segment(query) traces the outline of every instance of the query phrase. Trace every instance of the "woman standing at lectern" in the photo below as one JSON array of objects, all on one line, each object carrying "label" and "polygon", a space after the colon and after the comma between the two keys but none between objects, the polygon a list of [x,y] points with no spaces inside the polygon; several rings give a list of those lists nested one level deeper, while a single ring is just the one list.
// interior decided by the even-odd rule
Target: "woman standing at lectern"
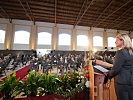
[{"label": "woman standing at lectern", "polygon": [[[133,49],[132,45],[131,40],[127,34],[118,34],[116,37],[116,46],[118,49],[118,51],[116,53],[112,69],[107,73],[105,73],[109,79],[112,79],[114,77],[115,90],[117,98],[117,100],[133,100]],[[107,63],[100,61],[96,60],[96,64],[101,63],[101,65],[102,65],[106,64],[107,67],[107,64]]]}]

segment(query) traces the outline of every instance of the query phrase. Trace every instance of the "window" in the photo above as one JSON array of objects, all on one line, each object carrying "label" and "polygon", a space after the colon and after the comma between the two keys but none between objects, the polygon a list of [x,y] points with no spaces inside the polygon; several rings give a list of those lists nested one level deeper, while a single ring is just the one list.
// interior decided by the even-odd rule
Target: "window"
[{"label": "window", "polygon": [[29,44],[29,41],[30,33],[26,31],[16,31],[15,34],[14,43],[17,44]]},{"label": "window", "polygon": [[42,45],[43,44],[47,45],[51,45],[51,34],[47,32],[41,32],[39,33],[38,34],[38,44]]},{"label": "window", "polygon": [[89,41],[88,43],[88,37],[85,35],[78,35],[77,38],[77,46],[88,46]]},{"label": "window", "polygon": [[116,38],[112,37],[108,37],[108,47],[115,47],[116,46],[115,43]]},{"label": "window", "polygon": [[0,43],[4,43],[5,37],[5,31],[4,30],[0,30]]},{"label": "window", "polygon": [[93,39],[93,45],[96,46],[103,46],[103,37],[99,36],[94,36]]},{"label": "window", "polygon": [[70,45],[71,43],[71,38],[69,34],[63,33],[64,34],[60,34],[59,37],[59,45]]}]

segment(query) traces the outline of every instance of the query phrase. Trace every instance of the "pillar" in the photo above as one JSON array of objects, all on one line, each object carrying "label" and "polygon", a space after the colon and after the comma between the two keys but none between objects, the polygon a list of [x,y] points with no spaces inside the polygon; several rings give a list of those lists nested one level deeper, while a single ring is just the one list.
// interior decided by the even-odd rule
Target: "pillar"
[{"label": "pillar", "polygon": [[89,51],[93,51],[93,31],[91,30],[90,29],[88,33],[89,35],[89,45],[88,48],[89,46]]},{"label": "pillar", "polygon": [[52,41],[52,50],[58,50],[58,27],[56,26],[54,27],[53,28]]},{"label": "pillar", "polygon": [[37,32],[37,26],[36,25],[32,25],[31,29],[30,40],[30,49],[35,50],[37,46],[37,41],[38,37]]},{"label": "pillar", "polygon": [[5,41],[4,48],[9,50],[13,49],[13,43],[14,37],[13,28],[13,24],[12,23],[8,23],[7,26],[7,30],[5,36]]},{"label": "pillar", "polygon": [[76,50],[77,48],[77,39],[76,35],[77,37],[76,32],[76,28],[74,28],[72,29],[71,42],[71,50]]},{"label": "pillar", "polygon": [[107,34],[106,29],[103,33],[103,49],[105,49],[105,47],[108,47]]}]

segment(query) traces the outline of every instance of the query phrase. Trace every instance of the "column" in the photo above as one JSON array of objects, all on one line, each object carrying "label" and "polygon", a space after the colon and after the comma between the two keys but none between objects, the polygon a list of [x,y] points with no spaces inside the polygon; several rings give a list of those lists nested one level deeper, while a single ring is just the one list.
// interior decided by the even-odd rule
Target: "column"
[{"label": "column", "polygon": [[13,28],[13,24],[12,23],[8,23],[7,26],[7,30],[5,36],[5,41],[4,48],[9,50],[13,49],[13,43],[14,37]]},{"label": "column", "polygon": [[72,29],[71,42],[71,50],[76,50],[77,48],[77,39],[76,28],[74,28]]},{"label": "column", "polygon": [[93,31],[91,30],[89,30],[88,35],[89,33],[88,37],[89,35],[89,47],[88,45],[89,49],[88,47],[89,51],[93,51]]},{"label": "column", "polygon": [[54,27],[53,28],[52,41],[52,50],[58,50],[58,27],[56,26]]},{"label": "column", "polygon": [[35,50],[37,46],[37,41],[38,37],[37,32],[37,26],[36,25],[32,25],[31,27],[30,40],[30,49]]},{"label": "column", "polygon": [[105,49],[105,47],[108,47],[107,34],[106,29],[103,33],[103,49]]}]

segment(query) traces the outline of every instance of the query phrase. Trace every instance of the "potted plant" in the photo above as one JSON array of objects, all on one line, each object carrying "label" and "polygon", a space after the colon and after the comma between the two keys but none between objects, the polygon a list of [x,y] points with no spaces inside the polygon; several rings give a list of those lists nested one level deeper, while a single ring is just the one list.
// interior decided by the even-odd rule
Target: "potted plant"
[{"label": "potted plant", "polygon": [[81,80],[79,73],[74,73],[76,72],[69,74],[65,74],[59,77],[60,83],[60,87],[57,91],[57,94],[60,95],[61,95],[68,99],[72,98],[74,96],[80,92],[83,91],[84,87],[84,81]]},{"label": "potted plant", "polygon": [[42,73],[42,74],[32,71],[28,74],[28,75],[25,80],[20,81],[19,83],[18,90],[20,94],[21,92],[21,96],[27,96],[29,98],[34,98],[32,97],[37,98],[41,98],[36,96],[46,96],[43,98],[47,98],[49,95],[54,94],[56,93],[54,92],[56,92],[59,85],[57,84],[58,78],[57,80],[57,75],[53,75],[47,74],[49,75]]},{"label": "potted plant", "polygon": [[[23,97],[24,96],[28,96],[22,99],[25,99],[23,100],[34,99],[38,99],[42,100],[46,99],[48,100],[59,99],[64,100],[73,98],[72,100],[76,99],[74,98],[79,96],[76,94],[78,94],[83,91],[84,87],[84,81],[81,80],[79,73],[76,73],[64,74],[60,76],[48,74],[48,75],[43,73],[41,74],[33,71],[29,73],[25,80],[19,81],[18,88],[19,93],[21,93]],[[21,98],[15,98],[15,100],[19,100]]]},{"label": "potted plant", "polygon": [[19,93],[21,93],[22,96],[28,96],[26,97],[32,96],[36,96],[37,94],[38,84],[37,83],[39,79],[39,77],[37,73],[33,71],[31,71],[24,80],[19,81],[18,87],[17,91],[18,89]]},{"label": "potted plant", "polygon": [[58,78],[57,77],[59,76],[55,75],[47,74],[49,75],[45,74],[39,74],[39,78],[37,82],[37,83],[39,87],[40,91],[38,89],[39,93],[38,91],[39,94],[37,95],[49,95],[54,94],[57,90],[57,89],[59,86],[58,82]]},{"label": "potted plant", "polygon": [[3,96],[3,100],[7,100],[8,98],[8,100],[12,99],[20,93],[17,91],[17,90],[19,82],[19,79],[16,79],[16,73],[15,73],[11,76],[7,76],[7,79],[4,81],[0,83],[0,91],[2,92]]}]

